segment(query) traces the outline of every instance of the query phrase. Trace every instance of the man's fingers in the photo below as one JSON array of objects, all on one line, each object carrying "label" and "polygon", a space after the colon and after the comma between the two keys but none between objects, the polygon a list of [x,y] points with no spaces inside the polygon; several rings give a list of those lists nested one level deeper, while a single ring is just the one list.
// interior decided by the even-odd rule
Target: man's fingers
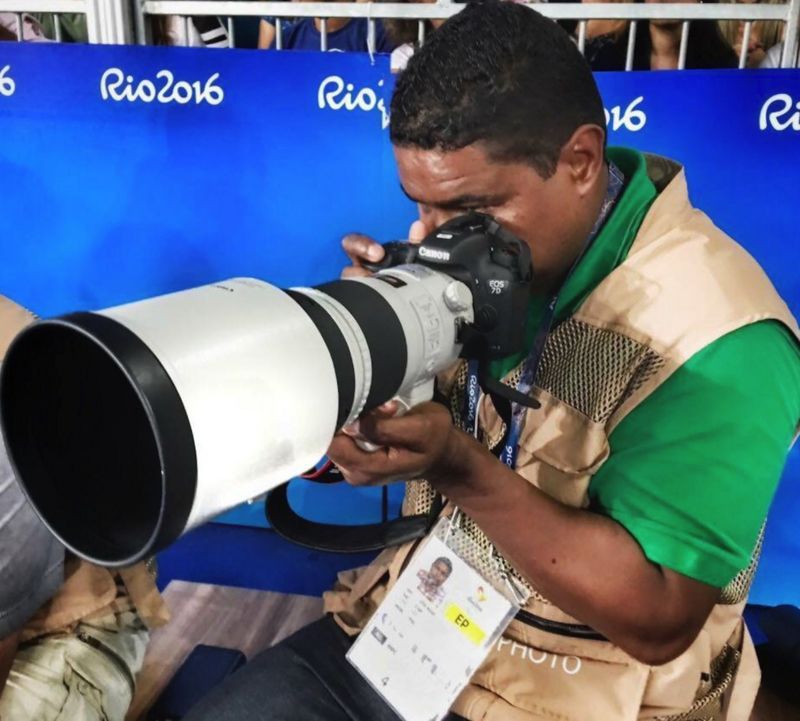
[{"label": "man's fingers", "polygon": [[414,469],[418,461],[415,455],[409,452],[403,453],[408,457],[399,460],[397,450],[381,448],[374,452],[367,452],[358,447],[350,436],[339,433],[333,440],[327,452],[328,457],[337,465],[348,482],[354,485],[385,483],[408,477],[409,473]]},{"label": "man's fingers", "polygon": [[342,427],[341,432],[351,437],[358,438],[361,434],[361,422],[364,417],[371,416],[378,418],[390,418],[396,415],[400,405],[395,401],[389,401],[377,407],[368,413],[352,422],[348,425]]},{"label": "man's fingers", "polygon": [[416,220],[410,227],[408,239],[411,243],[418,244],[422,242],[428,233],[426,226],[421,220]]},{"label": "man's fingers", "polygon": [[372,273],[368,270],[359,266],[348,266],[343,269],[341,274],[341,278],[347,278],[370,277],[372,276]]},{"label": "man's fingers", "polygon": [[385,252],[382,246],[373,239],[361,234],[349,234],[342,239],[342,246],[344,251],[355,265],[359,265],[364,262],[379,262],[384,256]]},{"label": "man's fingers", "polygon": [[423,451],[430,442],[431,437],[443,426],[452,422],[446,410],[438,404],[424,404],[431,405],[431,409],[423,409],[419,406],[413,409],[407,415],[387,417],[383,414],[371,413],[361,417],[359,423],[359,428],[362,434],[371,442],[384,446],[399,446],[414,451]]}]

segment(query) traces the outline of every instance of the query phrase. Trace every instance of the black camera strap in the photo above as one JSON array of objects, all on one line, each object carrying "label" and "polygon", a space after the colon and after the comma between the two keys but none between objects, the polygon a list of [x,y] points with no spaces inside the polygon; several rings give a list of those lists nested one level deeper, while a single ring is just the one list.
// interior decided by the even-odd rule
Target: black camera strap
[{"label": "black camera strap", "polygon": [[268,493],[265,505],[265,514],[272,528],[281,536],[290,541],[309,548],[331,552],[351,553],[381,550],[388,546],[396,546],[425,536],[434,525],[443,507],[443,499],[438,493],[428,514],[407,516],[372,524],[352,525],[330,524],[311,521],[297,514],[291,507],[288,497],[288,484],[283,484]]}]

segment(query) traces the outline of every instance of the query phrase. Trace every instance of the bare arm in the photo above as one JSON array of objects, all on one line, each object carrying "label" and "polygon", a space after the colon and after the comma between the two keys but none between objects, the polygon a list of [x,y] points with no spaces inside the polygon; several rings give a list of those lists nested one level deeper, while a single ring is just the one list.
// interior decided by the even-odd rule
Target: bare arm
[{"label": "bare arm", "polygon": [[258,49],[269,49],[273,43],[276,35],[276,31],[274,26],[262,19],[260,22],[259,26]]}]

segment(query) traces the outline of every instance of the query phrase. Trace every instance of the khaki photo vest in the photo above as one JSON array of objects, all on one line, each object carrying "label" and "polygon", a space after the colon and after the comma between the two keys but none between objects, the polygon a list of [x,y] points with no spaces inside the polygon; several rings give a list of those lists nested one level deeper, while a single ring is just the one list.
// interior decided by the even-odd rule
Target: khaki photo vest
[{"label": "khaki photo vest", "polygon": [[[648,174],[660,193],[644,219],[626,260],[596,287],[573,315],[555,327],[548,338],[533,392],[542,408],[530,411],[520,440],[517,473],[566,506],[587,507],[589,481],[610,455],[609,436],[618,424],[693,355],[726,334],[748,324],[769,319],[782,322],[800,338],[797,323],[757,263],[690,203],[683,170],[669,160],[648,156]],[[691,647],[674,661],[655,667],[642,664],[543,597],[505,561],[498,559],[531,593],[528,603],[499,640],[451,710],[472,721],[748,721],[760,678],[756,657],[741,615],[760,553],[760,538],[749,565],[728,585]],[[356,634],[379,605],[419,542],[385,550],[368,568],[341,573],[336,587],[325,595],[326,608],[348,633]],[[463,363],[440,380],[440,388],[448,397],[456,424],[460,419],[467,371]],[[489,448],[501,442],[505,428],[488,395],[483,397],[479,416],[482,435]],[[407,483],[403,514],[426,513],[436,495],[424,480]],[[491,542],[469,519],[465,526],[481,551],[468,560],[479,568],[497,554]],[[503,380],[515,386],[519,367]]]},{"label": "khaki photo vest", "polygon": [[[149,629],[163,624],[169,620],[169,613],[157,589],[154,576],[143,563],[113,572],[70,556],[65,562],[64,582],[54,597],[40,608],[22,630],[19,642],[23,643],[44,635],[70,631],[78,622],[112,613],[135,609]],[[0,295],[0,358],[4,357],[9,345],[18,332],[34,320],[34,316],[28,311]]]}]

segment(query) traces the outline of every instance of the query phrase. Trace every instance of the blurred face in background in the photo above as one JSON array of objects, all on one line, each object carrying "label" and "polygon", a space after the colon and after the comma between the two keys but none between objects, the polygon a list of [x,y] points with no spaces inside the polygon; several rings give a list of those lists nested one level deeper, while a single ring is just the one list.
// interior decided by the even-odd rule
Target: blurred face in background
[{"label": "blurred face in background", "polygon": [[[597,19],[588,21],[586,27],[586,38],[593,38],[606,35],[618,36],[628,27],[628,22],[624,20]],[[582,2],[587,4],[599,2],[625,2],[628,0],[582,0]]]},{"label": "blurred face in background", "polygon": [[[681,22],[680,20],[663,19],[661,20],[649,20],[650,24],[662,28],[668,28],[680,26]],[[676,0],[645,0],[646,3],[658,4],[663,3],[670,3],[676,1]],[[677,0],[679,2],[684,2],[688,4],[697,4],[698,0]]]},{"label": "blurred face in background", "polygon": [[[776,44],[782,41],[785,31],[785,23],[775,20],[755,21],[751,23],[751,29],[747,44],[747,67],[758,67],[765,57],[768,50]],[[719,22],[719,27],[723,36],[739,56],[744,40],[746,22],[740,21],[724,20]],[[746,4],[783,4],[784,0],[739,0]]]}]

